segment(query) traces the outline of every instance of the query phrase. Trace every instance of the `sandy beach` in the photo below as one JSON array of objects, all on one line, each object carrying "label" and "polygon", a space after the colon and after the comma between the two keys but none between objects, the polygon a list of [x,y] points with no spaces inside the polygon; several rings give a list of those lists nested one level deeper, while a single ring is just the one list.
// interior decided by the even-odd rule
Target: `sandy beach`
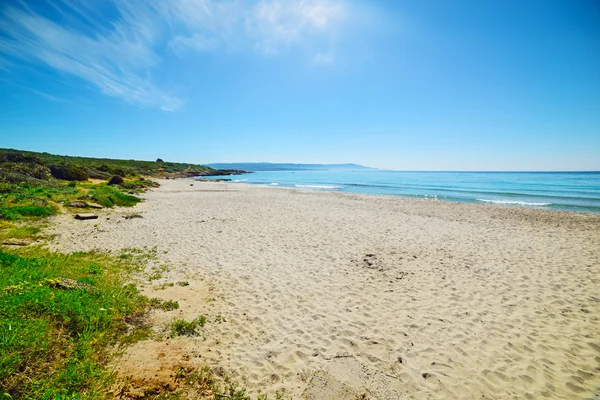
[{"label": "sandy beach", "polygon": [[[160,180],[161,187],[144,194],[146,200],[133,209],[143,218],[122,219],[131,209],[104,211],[96,221],[75,221],[71,215],[56,216],[48,232],[56,235],[49,246],[62,251],[156,247],[158,260],[152,266],[166,266],[162,278],[144,284],[144,294],[179,301],[182,310],[171,312],[154,311],[151,317],[157,327],[175,318],[193,318],[203,314],[210,320],[199,337],[140,342],[129,349],[115,364],[121,374],[151,380],[167,379],[176,367],[206,365],[220,368],[253,391],[272,395],[280,389],[293,399],[523,399],[587,399],[600,397],[600,215],[362,195],[332,193],[184,180]],[[163,285],[182,281],[190,282],[188,287]]]}]

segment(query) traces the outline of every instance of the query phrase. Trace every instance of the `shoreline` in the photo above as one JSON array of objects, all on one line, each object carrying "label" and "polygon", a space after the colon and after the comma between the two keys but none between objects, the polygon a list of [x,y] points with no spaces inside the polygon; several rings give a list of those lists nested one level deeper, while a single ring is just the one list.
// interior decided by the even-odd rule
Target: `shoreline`
[{"label": "shoreline", "polygon": [[[135,369],[149,376],[179,364],[221,366],[255,393],[260,389],[271,395],[282,389],[292,398],[323,398],[317,382],[327,382],[325,388],[381,399],[413,395],[418,398],[539,397],[545,393],[558,398],[587,398],[600,383],[600,301],[594,301],[600,268],[600,214],[401,198],[393,196],[325,192],[277,187],[230,183],[210,183],[187,180],[161,180],[162,187],[145,194],[146,201],[133,208],[144,218],[124,220],[119,210],[110,211],[94,223],[75,223],[66,216],[55,217],[53,248],[67,251],[158,246],[158,262],[169,266],[163,277],[145,285],[144,294],[180,301],[179,317],[192,318],[202,312],[210,318],[203,337],[171,340],[156,344],[141,342],[129,348],[119,362],[123,370]],[[162,283],[189,280],[189,286],[156,290]],[[172,314],[152,313],[153,324],[160,325],[172,318]]]},{"label": "shoreline", "polygon": [[[507,177],[495,176],[505,172],[483,172],[483,174],[492,174],[481,182],[472,176],[475,172],[447,172],[451,175],[460,175],[455,177],[456,181],[444,176],[442,172],[413,172],[426,175],[416,178],[405,176],[408,172],[396,171],[377,171],[383,174],[375,180],[371,175],[347,176],[331,170],[329,176],[326,172],[316,177],[303,177],[301,170],[295,176],[286,171],[280,172],[283,176],[276,176],[277,172],[259,171],[257,177],[241,176],[236,179],[231,179],[231,183],[244,183],[254,185],[294,188],[298,189],[311,188],[345,193],[370,194],[409,198],[415,198],[477,204],[489,204],[506,205],[537,209],[600,213],[600,193],[592,188],[598,185],[598,173],[590,173],[591,178],[581,183],[574,178],[563,182],[557,177],[540,179],[533,177],[530,182],[519,179],[509,186],[505,186],[503,180]],[[529,172],[514,172],[518,174],[533,175]],[[575,177],[579,177],[582,173],[574,171]],[[387,174],[392,172],[398,172],[399,176]],[[553,177],[561,172],[549,173]],[[463,179],[462,174],[468,174]]]}]

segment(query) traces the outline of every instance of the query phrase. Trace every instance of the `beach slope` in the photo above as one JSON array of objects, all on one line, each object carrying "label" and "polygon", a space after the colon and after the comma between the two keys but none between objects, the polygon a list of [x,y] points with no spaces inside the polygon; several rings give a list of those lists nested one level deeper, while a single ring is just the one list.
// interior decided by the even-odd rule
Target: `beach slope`
[{"label": "beach slope", "polygon": [[[68,215],[56,217],[53,232],[57,235],[52,246],[63,251],[157,247],[158,263],[170,266],[162,277],[146,285],[146,293],[180,301],[182,318],[209,315],[209,321],[201,338],[167,340],[157,352],[167,359],[180,356],[186,363],[218,365],[253,390],[269,393],[284,389],[289,397],[313,399],[339,398],[404,399],[489,399],[522,398],[590,399],[600,388],[600,215],[359,195],[304,191],[220,183],[163,180],[135,209],[143,218],[122,219],[117,209],[95,221],[75,221]],[[128,369],[158,362],[142,341],[120,359],[121,368]],[[190,286],[159,289],[161,283],[187,281]],[[155,316],[157,321],[165,324],[170,317]]]}]

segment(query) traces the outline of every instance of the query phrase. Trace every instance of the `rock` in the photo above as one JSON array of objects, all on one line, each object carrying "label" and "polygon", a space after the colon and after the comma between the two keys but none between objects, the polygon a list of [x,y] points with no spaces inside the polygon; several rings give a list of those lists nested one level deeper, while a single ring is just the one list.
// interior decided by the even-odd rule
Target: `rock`
[{"label": "rock", "polygon": [[2,242],[3,245],[16,246],[25,246],[29,244],[28,242],[23,240],[12,238],[7,238],[9,239],[4,239]]},{"label": "rock", "polygon": [[92,214],[76,214],[75,217],[75,219],[81,220],[98,219],[98,215]]},{"label": "rock", "polygon": [[84,202],[80,201],[73,201],[66,204],[69,207],[84,208],[88,205]]},{"label": "rock", "polygon": [[87,203],[87,206],[90,208],[96,209],[100,209],[105,208],[101,205],[96,203]]},{"label": "rock", "polygon": [[73,290],[79,289],[80,290],[97,290],[90,285],[76,281],[72,279],[66,278],[47,278],[44,282],[51,287],[60,289]]}]

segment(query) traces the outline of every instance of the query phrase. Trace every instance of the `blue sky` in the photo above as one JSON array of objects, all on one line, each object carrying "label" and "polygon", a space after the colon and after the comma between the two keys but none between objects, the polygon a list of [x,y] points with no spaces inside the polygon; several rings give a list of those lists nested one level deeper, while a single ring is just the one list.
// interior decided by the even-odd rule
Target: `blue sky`
[{"label": "blue sky", "polygon": [[451,170],[600,170],[600,3],[596,0],[452,0],[371,0],[252,0],[70,0],[40,1],[4,0],[0,5],[0,146],[61,154],[136,159],[157,159],[202,163],[246,161],[337,163],[354,162],[381,168]]}]

